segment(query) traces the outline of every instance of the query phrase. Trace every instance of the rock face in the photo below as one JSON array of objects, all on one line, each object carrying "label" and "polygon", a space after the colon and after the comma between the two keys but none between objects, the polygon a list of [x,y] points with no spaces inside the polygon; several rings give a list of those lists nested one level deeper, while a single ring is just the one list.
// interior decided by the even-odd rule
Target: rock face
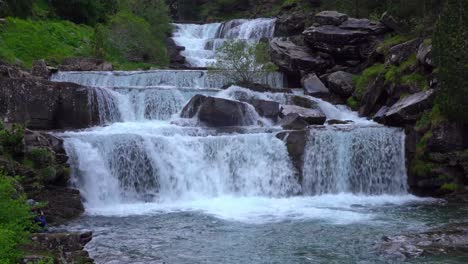
[{"label": "rock face", "polygon": [[428,149],[433,152],[445,153],[455,151],[459,151],[464,149],[468,147],[468,138],[465,136],[468,135],[468,129],[461,124],[453,123],[447,121],[443,121],[439,123],[439,124],[432,128],[432,137],[428,140],[427,145]]},{"label": "rock face", "polygon": [[274,35],[277,37],[281,37],[294,35],[301,34],[305,27],[305,23],[306,17],[305,13],[300,11],[296,11],[298,12],[288,13],[281,16],[276,20],[275,33]]},{"label": "rock face", "polygon": [[402,126],[400,125],[415,123],[417,119],[421,116],[424,111],[432,107],[432,104],[435,94],[434,90],[428,90],[411,95],[400,100],[397,103],[390,107],[381,109],[374,117],[375,121],[389,125]]},{"label": "rock face", "polygon": [[248,110],[249,105],[242,102],[206,96],[196,94],[184,108],[181,115],[182,118],[192,118],[197,116],[199,120],[208,126],[214,127],[237,126],[252,125],[253,123],[251,118],[249,115],[252,113]]},{"label": "rock face", "polygon": [[50,72],[46,63],[44,60],[39,60],[34,63],[32,70],[32,75],[38,77],[45,79],[49,79],[50,75],[51,77],[51,72]]},{"label": "rock face", "polygon": [[323,25],[333,25],[338,26],[340,25],[348,19],[348,15],[340,13],[336,11],[323,11],[315,15],[315,20],[318,24]]},{"label": "rock face", "polygon": [[99,123],[99,118],[98,111],[90,105],[90,89],[76,84],[68,83],[56,83],[44,80],[28,78],[30,79],[0,79],[0,116],[4,122],[17,123],[25,124],[28,128],[33,129],[51,130],[52,129],[78,129],[90,127]]},{"label": "rock face", "polygon": [[253,106],[259,115],[273,120],[277,120],[277,119],[280,114],[280,104],[277,102],[267,100],[257,99],[252,99],[247,102]]},{"label": "rock face", "polygon": [[185,57],[181,55],[181,50],[182,51],[186,48],[177,45],[172,38],[167,38],[166,43],[170,61],[170,67],[176,69],[185,68],[186,59]]},{"label": "rock face", "polygon": [[329,94],[329,90],[318,77],[315,73],[310,73],[303,77],[301,81],[302,86],[308,95],[317,96]]},{"label": "rock face", "polygon": [[[289,120],[297,115],[303,119],[308,125],[322,125],[326,122],[326,117],[324,113],[319,109],[314,109],[306,108],[294,105],[283,105],[282,108],[281,114],[283,118],[288,117],[288,121]],[[294,120],[296,119],[298,118],[294,118]]]},{"label": "rock face", "polygon": [[337,94],[346,98],[352,95],[354,91],[353,76],[355,75],[342,71],[338,71],[328,75],[327,80],[328,85],[331,90]]},{"label": "rock face", "polygon": [[113,70],[113,66],[109,63],[104,61],[104,60],[93,58],[68,58],[63,61],[62,65],[59,66],[59,70],[62,71],[111,71]]},{"label": "rock face", "polygon": [[332,65],[332,62],[328,56],[312,52],[309,48],[303,46],[299,46],[288,40],[284,40],[279,38],[275,38],[270,41],[270,55],[273,62],[283,71],[292,75],[299,75],[300,71],[311,72],[323,72],[327,68]]},{"label": "rock face", "polygon": [[432,51],[433,49],[432,44],[424,43],[423,41],[419,47],[417,54],[417,58],[419,62],[427,67],[435,67],[435,66],[432,55]]},{"label": "rock face", "polygon": [[301,130],[299,131],[287,131],[281,132],[276,135],[277,138],[285,142],[290,157],[296,170],[298,182],[302,182],[303,162],[303,157],[305,149],[307,142],[307,137],[308,133],[307,130]]},{"label": "rock face", "polygon": [[290,113],[283,117],[280,123],[280,124],[283,129],[290,130],[301,130],[307,127],[309,124],[305,119],[305,118],[296,113]]},{"label": "rock face", "polygon": [[452,253],[468,252],[468,223],[461,223],[459,224],[452,224],[431,230],[427,232],[416,234],[402,235],[390,237],[384,237],[383,241],[378,245],[378,249],[381,254],[402,259],[411,258],[427,255],[440,255]]}]

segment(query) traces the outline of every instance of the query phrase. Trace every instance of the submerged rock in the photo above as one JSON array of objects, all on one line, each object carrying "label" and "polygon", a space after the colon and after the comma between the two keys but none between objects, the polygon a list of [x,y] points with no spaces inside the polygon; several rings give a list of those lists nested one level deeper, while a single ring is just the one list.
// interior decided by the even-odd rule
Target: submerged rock
[{"label": "submerged rock", "polygon": [[252,117],[250,116],[249,105],[243,102],[219,98],[200,95],[195,95],[183,109],[181,115],[182,118],[190,118],[197,117],[202,122],[208,126],[216,127],[231,126],[237,126],[252,125],[253,123]]}]

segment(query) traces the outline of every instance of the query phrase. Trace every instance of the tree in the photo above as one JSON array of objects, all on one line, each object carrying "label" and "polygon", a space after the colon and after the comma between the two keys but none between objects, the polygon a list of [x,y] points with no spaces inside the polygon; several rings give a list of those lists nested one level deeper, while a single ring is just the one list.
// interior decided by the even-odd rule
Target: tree
[{"label": "tree", "polygon": [[221,73],[234,83],[246,82],[253,83],[261,77],[266,74],[277,70],[276,66],[270,62],[270,57],[267,48],[267,44],[262,42],[252,45],[244,41],[236,40],[238,41],[227,42],[218,50],[215,57],[216,62],[211,65],[210,64],[211,72]]},{"label": "tree", "polygon": [[33,0],[0,0],[0,17],[11,16],[25,18],[31,15],[32,11]]},{"label": "tree", "polygon": [[51,5],[57,14],[59,16],[64,19],[69,20],[75,23],[81,24],[85,24],[94,25],[98,23],[105,22],[108,15],[112,15],[117,12],[118,0],[51,0]]},{"label": "tree", "polygon": [[438,77],[440,88],[438,99],[442,112],[451,120],[463,122],[468,124],[468,79],[466,75],[468,71],[468,1],[464,0],[447,0],[445,8],[437,24],[433,39],[434,53],[435,62],[438,68]]}]

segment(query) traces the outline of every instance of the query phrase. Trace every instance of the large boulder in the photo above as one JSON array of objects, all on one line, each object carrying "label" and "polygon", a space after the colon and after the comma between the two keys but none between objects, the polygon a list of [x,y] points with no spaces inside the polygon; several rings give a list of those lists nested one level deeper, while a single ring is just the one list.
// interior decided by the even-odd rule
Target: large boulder
[{"label": "large boulder", "polygon": [[200,95],[195,95],[183,109],[181,115],[182,118],[191,118],[196,117],[207,126],[215,127],[236,126],[253,125],[254,123],[251,116],[251,112],[248,104],[243,102],[219,98]]},{"label": "large boulder", "polygon": [[289,116],[287,115],[292,115],[296,114],[300,117],[309,125],[322,125],[325,123],[326,119],[326,115],[318,108],[313,109],[309,108],[306,108],[294,105],[282,105],[281,115],[283,118]]},{"label": "large boulder", "polygon": [[425,66],[433,68],[435,65],[433,59],[432,53],[433,49],[432,44],[425,42],[423,42],[419,47],[417,54],[417,58],[420,63]]},{"label": "large boulder", "polygon": [[317,96],[329,94],[329,90],[315,73],[311,73],[306,75],[301,79],[302,88],[303,87],[304,89],[306,94],[314,96]]},{"label": "large boulder", "polygon": [[354,75],[343,71],[339,71],[331,74],[327,76],[327,82],[330,89],[331,90],[335,93],[346,98],[352,95],[354,91],[353,77]]},{"label": "large boulder", "polygon": [[87,128],[99,124],[99,114],[97,109],[90,104],[91,89],[76,84],[68,83],[56,83],[45,80],[29,78],[30,79],[0,79],[0,117],[4,122],[15,123],[20,123],[31,129],[47,130],[58,129],[78,129]]},{"label": "large boulder", "polygon": [[94,58],[66,58],[59,67],[60,72],[61,71],[111,71],[114,69],[113,68],[112,64],[103,60]]},{"label": "large boulder", "polygon": [[387,58],[387,64],[391,64],[398,65],[408,60],[411,56],[417,52],[422,41],[421,39],[414,39],[409,41],[396,45],[391,48],[390,49]]},{"label": "large boulder", "polygon": [[435,90],[428,90],[411,95],[401,99],[396,103],[390,107],[380,111],[374,116],[374,120],[378,122],[383,123],[388,125],[401,126],[405,124],[414,124],[418,118],[422,115],[424,111],[431,108],[435,94]]},{"label": "large boulder", "polygon": [[281,37],[290,36],[294,35],[301,34],[305,27],[306,16],[304,12],[300,11],[295,11],[297,12],[283,14],[276,20],[275,31],[274,35],[277,37]]},{"label": "large boulder", "polygon": [[274,63],[283,71],[289,74],[296,75],[300,75],[300,71],[311,72],[322,72],[333,64],[329,56],[312,52],[310,49],[304,46],[299,46],[290,41],[279,38],[275,38],[270,41],[270,53],[273,64]]},{"label": "large boulder", "polygon": [[468,138],[466,137],[468,134],[468,129],[461,124],[446,121],[442,121],[434,127],[432,129],[432,137],[428,139],[427,146],[429,151],[445,153],[450,152],[462,150],[468,147]]},{"label": "large boulder", "polygon": [[172,38],[167,38],[166,43],[168,53],[170,62],[170,67],[173,68],[179,69],[180,68],[185,68],[186,59],[185,57],[181,55],[181,51],[185,50],[185,47],[179,46],[178,46]]},{"label": "large boulder", "polygon": [[315,15],[315,22],[321,25],[333,25],[338,26],[340,25],[347,20],[348,20],[348,16],[346,14],[340,13],[336,11],[323,11]]},{"label": "large boulder", "polygon": [[350,18],[340,25],[340,28],[350,30],[359,30],[367,32],[371,34],[375,34],[376,35],[385,33],[389,30],[382,23],[374,21],[372,21],[368,19],[362,19]]},{"label": "large boulder", "polygon": [[280,114],[280,104],[277,102],[268,100],[256,99],[251,99],[247,101],[249,102],[248,103],[252,105],[260,116],[261,116],[275,120],[277,119]]},{"label": "large boulder", "polygon": [[296,113],[292,113],[288,114],[282,118],[280,124],[283,129],[292,130],[301,130],[307,127],[309,124],[305,119],[304,117]]},{"label": "large boulder", "polygon": [[289,155],[292,161],[297,173],[297,177],[300,183],[302,181],[303,163],[303,157],[306,145],[307,145],[307,140],[308,130],[300,130],[298,131],[284,131],[277,134],[276,137],[284,142],[285,142]]}]

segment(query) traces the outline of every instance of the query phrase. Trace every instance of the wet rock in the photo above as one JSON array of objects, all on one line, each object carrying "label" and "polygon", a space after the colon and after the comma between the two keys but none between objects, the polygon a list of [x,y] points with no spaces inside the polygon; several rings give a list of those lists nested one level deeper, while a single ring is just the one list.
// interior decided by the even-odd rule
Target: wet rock
[{"label": "wet rock", "polygon": [[299,75],[300,71],[311,72],[323,72],[324,70],[332,65],[332,61],[328,57],[324,57],[318,53],[314,53],[308,48],[304,46],[299,46],[288,40],[283,40],[279,38],[275,38],[270,41],[270,55],[273,63],[274,63],[283,71],[292,75]]},{"label": "wet rock", "polygon": [[429,91],[420,92],[401,99],[396,103],[387,109],[379,111],[379,113],[374,118],[375,121],[389,125],[397,126],[401,126],[410,123],[414,123],[422,115],[424,111],[431,108],[435,94],[434,90],[427,90]]},{"label": "wet rock", "polygon": [[361,101],[361,106],[359,110],[360,115],[368,116],[372,113],[377,112],[382,112],[377,108],[382,101],[383,101],[386,96],[385,81],[384,76],[379,75],[370,82],[365,92]]},{"label": "wet rock", "polygon": [[329,125],[338,125],[351,124],[355,122],[351,120],[341,120],[331,119],[333,120],[328,120],[327,123]]},{"label": "wet rock", "polygon": [[408,60],[410,56],[416,53],[421,43],[421,39],[414,39],[392,47],[389,51],[387,58],[387,64],[391,64],[398,65]]},{"label": "wet rock", "polygon": [[330,89],[331,90],[337,94],[346,98],[352,95],[354,91],[353,76],[355,75],[342,71],[338,71],[328,75],[327,80],[328,85]]},{"label": "wet rock", "polygon": [[113,68],[112,64],[100,59],[92,58],[68,58],[63,61],[63,62],[59,67],[60,72],[61,71],[111,71],[114,69]]},{"label": "wet rock", "polygon": [[314,102],[308,98],[303,96],[295,95],[286,95],[286,105],[293,105],[298,106],[304,108],[308,108],[319,109],[318,105]]},{"label": "wet rock", "polygon": [[281,140],[285,142],[288,151],[289,157],[290,157],[297,172],[297,175],[299,182],[302,182],[303,160],[303,156],[307,142],[307,137],[308,133],[307,130],[301,130],[297,131],[284,131],[277,134],[276,137]]},{"label": "wet rock", "polygon": [[170,61],[170,67],[176,69],[185,68],[186,59],[185,57],[181,55],[181,51],[185,50],[185,48],[177,45],[172,38],[167,38],[166,43],[168,53]]},{"label": "wet rock", "polygon": [[283,129],[292,130],[300,130],[306,128],[309,124],[305,119],[305,118],[296,113],[290,113],[283,117],[280,123],[280,124]]},{"label": "wet rock", "polygon": [[321,25],[333,25],[338,26],[340,25],[347,20],[348,20],[348,16],[346,14],[340,13],[336,11],[323,11],[315,15],[315,22]]},{"label": "wet rock", "polygon": [[280,104],[277,102],[267,100],[255,99],[250,99],[248,103],[252,105],[260,116],[261,116],[275,120],[277,119],[280,113]]},{"label": "wet rock", "polygon": [[300,117],[309,125],[322,125],[326,122],[326,117],[324,113],[319,109],[315,109],[305,108],[299,106],[291,105],[283,105],[282,108],[281,112],[281,116],[284,118],[288,116],[289,115],[296,114]]},{"label": "wet rock", "polygon": [[315,96],[325,95],[330,93],[329,89],[327,88],[315,73],[311,73],[306,75],[302,78],[301,82],[306,94],[310,95]]},{"label": "wet rock", "polygon": [[32,68],[32,75],[38,77],[45,79],[49,79],[52,73],[50,71],[45,61],[44,60],[40,60],[35,62]]},{"label": "wet rock", "polygon": [[431,68],[435,67],[434,61],[433,60],[432,53],[433,49],[432,44],[424,42],[419,46],[419,48],[417,54],[417,58],[419,62],[423,65],[427,67],[431,67]]},{"label": "wet rock", "polygon": [[88,88],[75,84],[69,83],[57,83],[39,79],[27,78],[29,79],[0,79],[0,117],[5,122],[25,124],[30,129],[50,130],[55,129],[77,129],[86,128],[94,125],[99,124],[99,114],[97,109],[90,105],[90,101],[92,90]]},{"label": "wet rock", "polygon": [[443,121],[432,128],[432,137],[428,140],[427,145],[428,149],[433,152],[438,152],[445,153],[449,152],[462,150],[467,147],[468,143],[468,139],[465,138],[468,133],[468,129],[463,126],[463,125],[447,121]]},{"label": "wet rock", "polygon": [[304,12],[300,11],[289,13],[282,15],[276,20],[275,32],[274,36],[278,37],[290,36],[294,35],[301,34],[305,27],[306,16]]},{"label": "wet rock", "polygon": [[402,259],[419,257],[425,255],[443,255],[451,253],[468,253],[468,223],[459,223],[455,224],[451,224],[438,228],[433,229],[427,232],[389,237],[384,237],[382,242],[377,246],[380,253],[388,256]]},{"label": "wet rock", "polygon": [[216,127],[231,126],[235,126],[252,125],[251,121],[248,116],[250,113],[248,109],[249,105],[243,102],[224,99],[200,95],[195,95],[183,109],[181,115],[182,118],[192,118],[197,116],[199,120],[208,126]]}]

